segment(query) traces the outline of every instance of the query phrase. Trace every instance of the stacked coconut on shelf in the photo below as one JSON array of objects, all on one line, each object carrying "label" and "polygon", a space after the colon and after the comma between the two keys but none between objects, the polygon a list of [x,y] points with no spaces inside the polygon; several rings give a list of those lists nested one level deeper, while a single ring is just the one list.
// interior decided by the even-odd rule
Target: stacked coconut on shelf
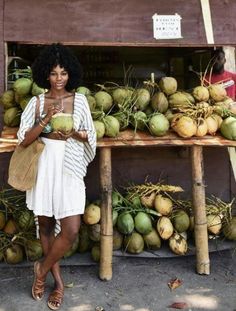
[{"label": "stacked coconut on shelf", "polygon": [[[213,135],[221,128],[222,135],[229,139],[234,139],[234,128],[236,125],[234,114],[236,111],[236,105],[231,98],[227,97],[225,89],[220,84],[216,84],[208,86],[201,85],[197,86],[190,92],[179,90],[177,80],[172,77],[163,77],[156,84],[155,79],[144,81],[142,86],[133,87],[129,85],[125,85],[121,86],[113,82],[103,84],[95,84],[93,91],[82,85],[75,90],[73,90],[86,96],[91,112],[97,134],[97,139],[104,137],[117,137],[121,131],[131,127],[136,132],[137,130],[146,131],[155,136],[165,136],[171,127],[180,137],[188,138],[195,136]],[[1,102],[4,108],[4,124],[11,127],[19,126],[21,113],[25,108],[32,96],[42,94],[45,90],[38,87],[32,80],[31,69],[22,69],[19,73],[21,77],[15,81],[11,89],[4,92],[1,97]],[[71,126],[71,121],[64,115],[57,115],[56,129],[66,128],[66,132]]]}]

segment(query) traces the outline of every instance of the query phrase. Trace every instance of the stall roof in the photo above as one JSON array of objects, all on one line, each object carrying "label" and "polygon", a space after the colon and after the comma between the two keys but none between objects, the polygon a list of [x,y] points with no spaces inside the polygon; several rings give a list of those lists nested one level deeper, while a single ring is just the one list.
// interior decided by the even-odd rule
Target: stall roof
[{"label": "stall roof", "polygon": [[[15,0],[7,1],[2,0],[4,3],[4,30],[3,40],[9,42],[40,43],[63,42],[69,44],[85,45],[146,46],[209,46],[206,35],[203,19],[201,0],[162,0],[158,1],[148,0],[99,0],[72,0],[68,1],[62,0]],[[236,40],[235,32],[236,28],[235,15],[236,9],[236,1],[230,0],[209,0],[210,14],[212,23],[214,39],[214,45],[236,45]],[[173,15],[176,13],[181,16],[181,28],[182,38],[178,39],[155,39],[153,36],[153,22],[152,17],[155,13],[159,15]],[[207,28],[210,24],[208,19]]]}]

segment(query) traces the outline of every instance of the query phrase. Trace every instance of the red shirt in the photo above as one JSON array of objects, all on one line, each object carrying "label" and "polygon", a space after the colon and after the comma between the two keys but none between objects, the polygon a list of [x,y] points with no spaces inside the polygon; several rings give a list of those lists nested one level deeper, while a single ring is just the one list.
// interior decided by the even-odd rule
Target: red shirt
[{"label": "red shirt", "polygon": [[223,86],[226,90],[228,96],[235,100],[236,96],[236,73],[234,73],[227,71],[222,72],[224,73],[218,74],[211,74],[211,80],[208,74],[205,78],[207,84],[213,84],[221,82]]}]

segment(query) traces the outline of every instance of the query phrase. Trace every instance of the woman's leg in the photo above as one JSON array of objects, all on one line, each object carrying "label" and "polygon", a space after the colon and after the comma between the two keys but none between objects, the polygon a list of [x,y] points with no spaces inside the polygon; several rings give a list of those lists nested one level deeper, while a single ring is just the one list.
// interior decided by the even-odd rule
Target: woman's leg
[{"label": "woman's leg", "polygon": [[47,254],[44,259],[40,262],[39,267],[37,272],[37,276],[41,279],[44,279],[50,270],[63,256],[71,247],[77,236],[79,231],[80,225],[80,215],[75,215],[77,216],[70,216],[60,220],[61,227],[61,231],[54,240],[47,253]]},{"label": "woman's leg", "polygon": [[[48,252],[52,245],[55,239],[55,234],[54,232],[55,228],[55,224],[56,222],[54,218],[50,217],[42,216],[38,216],[39,228],[40,228],[39,233],[40,231],[40,238],[43,250],[44,256],[47,256]],[[61,276],[59,262],[57,262],[52,266],[51,270],[55,283],[55,288],[58,288],[63,289],[64,285],[63,286],[63,281]]]}]

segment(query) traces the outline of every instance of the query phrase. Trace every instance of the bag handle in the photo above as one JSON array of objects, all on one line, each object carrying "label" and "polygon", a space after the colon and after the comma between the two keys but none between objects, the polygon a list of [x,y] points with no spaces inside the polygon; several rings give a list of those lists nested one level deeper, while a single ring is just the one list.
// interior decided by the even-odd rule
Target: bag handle
[{"label": "bag handle", "polygon": [[35,118],[35,122],[38,118],[39,120],[40,114],[40,99],[38,94],[36,97],[36,103]]}]

